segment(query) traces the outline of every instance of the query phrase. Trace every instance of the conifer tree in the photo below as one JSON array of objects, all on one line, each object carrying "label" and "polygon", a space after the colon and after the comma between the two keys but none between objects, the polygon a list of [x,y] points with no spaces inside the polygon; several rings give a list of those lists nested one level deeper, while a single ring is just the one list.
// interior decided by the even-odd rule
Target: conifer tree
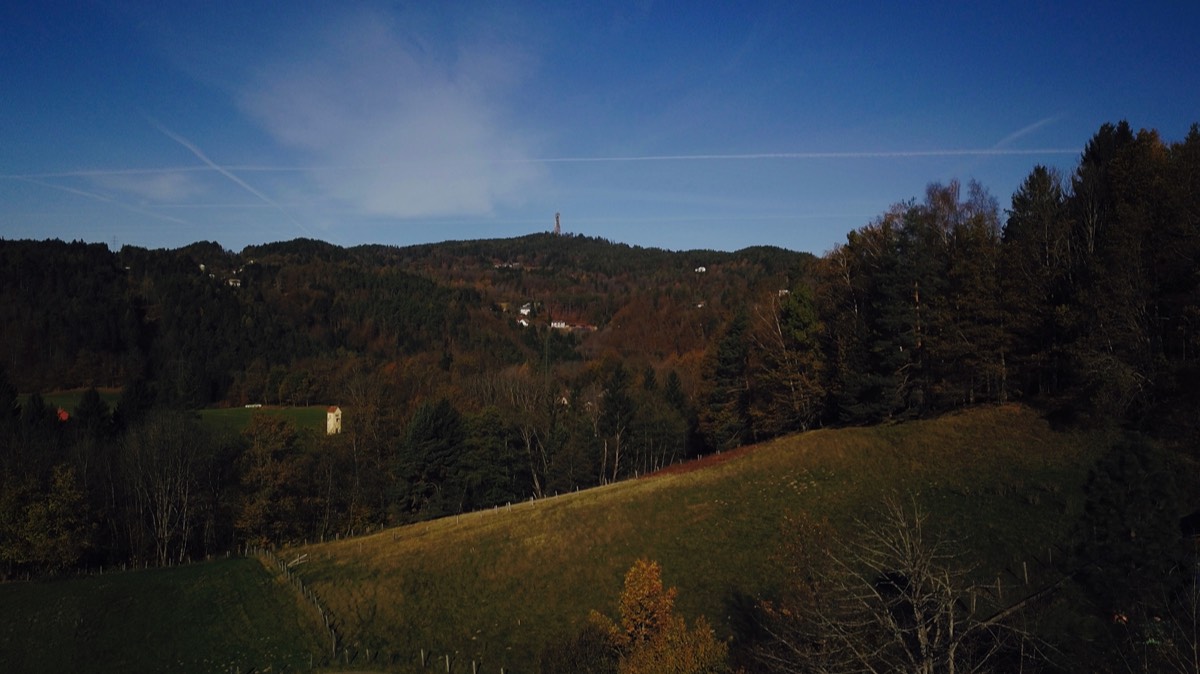
[{"label": "conifer tree", "polygon": [[699,426],[709,448],[716,450],[725,450],[738,447],[749,439],[751,428],[749,418],[749,395],[747,373],[749,352],[746,340],[748,321],[746,313],[740,312],[735,315],[722,336],[706,360],[704,380],[709,388],[699,414]]}]

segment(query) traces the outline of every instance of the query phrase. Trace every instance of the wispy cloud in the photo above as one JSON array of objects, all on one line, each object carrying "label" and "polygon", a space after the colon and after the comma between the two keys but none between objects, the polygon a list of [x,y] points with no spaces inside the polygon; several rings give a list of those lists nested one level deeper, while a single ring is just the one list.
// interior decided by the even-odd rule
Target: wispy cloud
[{"label": "wispy cloud", "polygon": [[[500,204],[519,202],[537,181],[541,171],[525,158],[531,155],[512,124],[505,121],[507,99],[511,96],[512,64],[521,62],[520,55],[503,47],[459,46],[449,54],[435,54],[422,48],[419,36],[406,35],[386,16],[372,14],[352,16],[328,29],[328,33],[305,45],[302,57],[291,55],[263,68],[242,96],[242,107],[282,144],[301,152],[313,166],[306,171],[321,193],[368,215],[398,217],[489,214]],[[515,160],[507,166],[490,160],[499,157]]]},{"label": "wispy cloud", "polygon": [[179,201],[197,196],[204,192],[204,187],[196,181],[194,175],[177,171],[158,171],[147,173],[100,173],[84,176],[100,187],[135,195],[154,204]]},{"label": "wispy cloud", "polygon": [[125,210],[152,218],[185,225],[190,224],[185,221],[177,218],[134,206],[105,195],[94,192],[74,188],[49,182],[36,178],[24,176],[11,176],[3,176],[9,179],[17,180],[50,189],[80,196],[109,204]]}]

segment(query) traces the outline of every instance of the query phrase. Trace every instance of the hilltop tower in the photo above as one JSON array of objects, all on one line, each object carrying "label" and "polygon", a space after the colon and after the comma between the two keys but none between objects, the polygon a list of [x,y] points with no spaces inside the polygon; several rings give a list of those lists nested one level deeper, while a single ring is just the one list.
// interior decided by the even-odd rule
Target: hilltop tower
[{"label": "hilltop tower", "polygon": [[560,217],[560,213],[556,212],[555,217],[554,233],[556,236],[561,234]]}]

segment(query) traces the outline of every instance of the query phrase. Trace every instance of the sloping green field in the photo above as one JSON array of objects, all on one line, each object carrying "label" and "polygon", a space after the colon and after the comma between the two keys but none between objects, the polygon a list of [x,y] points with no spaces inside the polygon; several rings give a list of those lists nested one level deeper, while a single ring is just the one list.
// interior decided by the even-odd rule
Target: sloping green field
[{"label": "sloping green field", "polygon": [[113,573],[78,580],[0,584],[0,603],[4,616],[0,623],[0,670],[7,672],[225,672],[307,670],[311,661],[320,662],[328,653],[322,647],[323,630],[312,610],[299,604],[298,596],[255,559],[231,559],[175,568]]},{"label": "sloping green field", "polygon": [[1057,433],[1025,407],[1009,406],[978,409],[936,420],[865,429],[823,430],[780,440],[707,461],[703,467],[631,481],[556,498],[384,531],[372,536],[288,551],[310,554],[300,573],[342,623],[344,642],[401,667],[411,666],[423,652],[520,672],[534,669],[539,650],[572,634],[592,607],[613,614],[624,571],[640,556],[661,561],[666,582],[679,588],[679,607],[689,617],[705,614],[724,636],[733,633],[746,597],[764,596],[785,581],[779,554],[788,516],[804,513],[849,533],[852,518],[868,515],[889,494],[911,495],[929,511],[935,529],[963,541],[982,578],[1013,577],[1013,570],[1032,567],[1034,576],[1071,525],[1079,509],[1081,485],[1098,439]]},{"label": "sloping green field", "polygon": [[[281,557],[309,556],[294,569],[335,617],[341,637],[338,665],[352,669],[412,671],[423,654],[442,671],[448,654],[455,672],[468,672],[473,659],[488,673],[536,671],[538,652],[574,633],[593,607],[613,615],[624,572],[640,556],[661,562],[666,583],[679,587],[679,608],[689,619],[705,614],[723,637],[733,635],[748,597],[763,597],[787,581],[781,552],[791,518],[803,514],[849,534],[855,517],[868,517],[888,495],[912,496],[929,512],[933,529],[962,542],[982,579],[1013,578],[1027,568],[1036,583],[1052,548],[1063,539],[1079,512],[1084,476],[1108,438],[1055,431],[1027,408],[1007,406],[972,410],[934,420],[871,428],[816,431],[721,455],[662,474],[540,501],[386,530],[373,535],[283,551]],[[327,661],[329,641],[311,606],[254,560],[227,560],[174,569],[134,572],[67,581],[0,585],[0,659],[6,671],[292,671]]]}]

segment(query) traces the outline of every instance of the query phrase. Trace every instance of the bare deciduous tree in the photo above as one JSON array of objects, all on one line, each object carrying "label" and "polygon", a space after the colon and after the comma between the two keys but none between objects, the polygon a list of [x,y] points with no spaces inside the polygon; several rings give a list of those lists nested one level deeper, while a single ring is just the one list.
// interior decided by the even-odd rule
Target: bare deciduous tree
[{"label": "bare deciduous tree", "polygon": [[128,433],[124,448],[124,468],[134,521],[131,525],[131,546],[136,552],[142,529],[148,531],[154,560],[161,566],[172,560],[183,561],[193,533],[199,489],[198,485],[204,444],[194,423],[183,415],[162,414]]},{"label": "bare deciduous tree", "polygon": [[915,504],[908,509],[895,500],[886,501],[876,521],[859,523],[860,530],[854,539],[824,550],[823,559],[813,559],[817,567],[791,602],[764,605],[764,628],[770,639],[757,653],[761,663],[774,672],[905,672],[915,674],[956,674],[968,672],[1010,671],[1031,666],[1037,648],[1012,619],[1035,600],[1050,591],[1050,587],[1008,604],[968,580],[969,569],[961,564],[955,547],[930,535],[927,515]]}]

